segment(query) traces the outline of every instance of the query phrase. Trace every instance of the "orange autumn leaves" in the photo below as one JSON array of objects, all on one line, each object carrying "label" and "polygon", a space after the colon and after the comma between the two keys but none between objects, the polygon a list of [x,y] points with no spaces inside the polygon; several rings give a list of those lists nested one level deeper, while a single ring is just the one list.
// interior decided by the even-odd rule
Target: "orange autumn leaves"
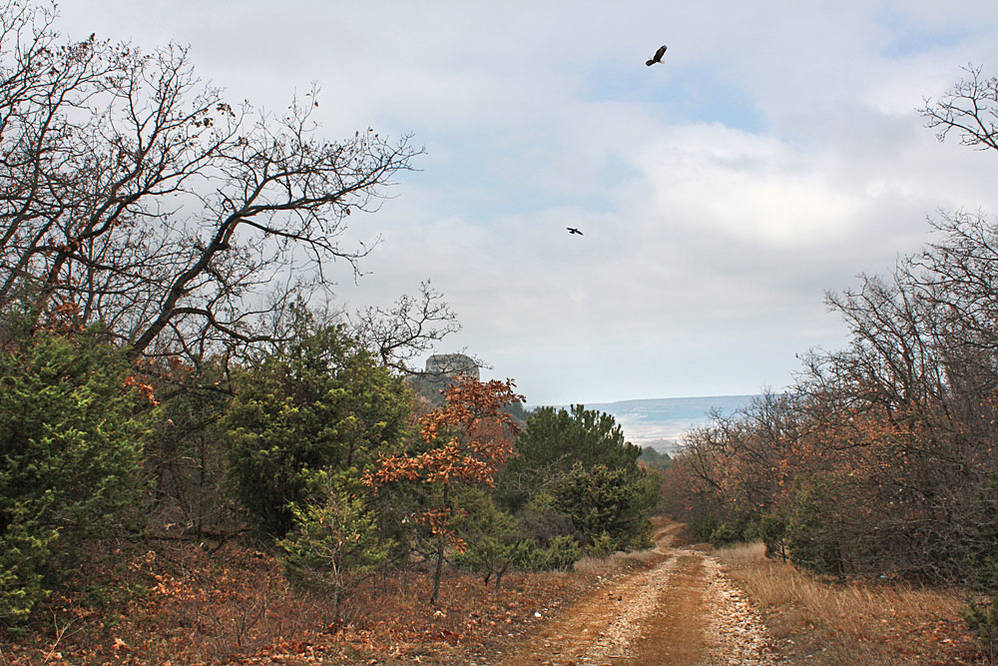
[{"label": "orange autumn leaves", "polygon": [[522,402],[525,396],[515,393],[513,380],[481,382],[463,375],[456,383],[445,391],[445,404],[419,418],[421,440],[430,448],[419,454],[400,454],[381,458],[374,471],[365,475],[364,483],[375,489],[383,485],[405,481],[439,485],[444,491],[443,503],[424,511],[415,518],[434,534],[447,538],[460,548],[465,546],[450,530],[449,523],[453,512],[447,501],[448,487],[465,484],[494,485],[494,476],[505,461],[514,454],[514,441],[519,428],[503,408],[515,402]]},{"label": "orange autumn leaves", "polygon": [[493,485],[495,472],[514,452],[515,437],[519,429],[510,416],[501,410],[507,405],[525,400],[523,396],[515,393],[513,380],[482,382],[463,376],[455,385],[445,391],[446,404],[419,418],[421,439],[432,447],[420,454],[402,454],[381,458],[376,469],[365,478],[365,483],[373,487],[405,480],[447,485],[467,483]]}]

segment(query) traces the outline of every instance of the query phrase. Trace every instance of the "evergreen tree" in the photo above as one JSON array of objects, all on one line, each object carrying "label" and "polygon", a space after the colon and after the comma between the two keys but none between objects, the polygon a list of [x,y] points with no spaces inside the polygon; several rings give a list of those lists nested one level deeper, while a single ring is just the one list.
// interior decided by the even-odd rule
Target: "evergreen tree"
[{"label": "evergreen tree", "polygon": [[132,376],[130,365],[119,351],[99,341],[93,330],[67,336],[42,331],[0,349],[0,487],[0,619],[13,622],[26,618],[35,604],[74,566],[79,566],[78,549],[84,541],[107,534],[126,525],[141,494],[141,459],[152,405],[150,389]]},{"label": "evergreen tree", "polygon": [[314,325],[310,317],[302,316],[294,340],[260,360],[253,369],[242,372],[236,379],[236,394],[226,418],[230,483],[236,496],[265,533],[282,538],[295,523],[294,505],[304,507],[313,492],[320,492],[318,477],[328,471],[349,471],[358,482],[364,470],[381,455],[398,450],[407,434],[412,398],[400,379],[381,365],[338,325]]}]

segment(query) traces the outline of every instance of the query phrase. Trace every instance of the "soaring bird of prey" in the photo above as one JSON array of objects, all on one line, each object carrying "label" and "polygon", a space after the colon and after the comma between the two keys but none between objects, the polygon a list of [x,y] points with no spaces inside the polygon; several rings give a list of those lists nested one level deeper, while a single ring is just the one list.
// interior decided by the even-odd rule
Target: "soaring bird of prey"
[{"label": "soaring bird of prey", "polygon": [[566,228],[570,234],[570,235],[575,234],[580,235],[580,236],[584,235],[582,231],[577,228],[571,227],[566,227]]},{"label": "soaring bird of prey", "polygon": [[646,61],[646,65],[650,66],[656,63],[661,63],[664,55],[667,49],[667,45],[661,45],[655,53],[652,58]]}]

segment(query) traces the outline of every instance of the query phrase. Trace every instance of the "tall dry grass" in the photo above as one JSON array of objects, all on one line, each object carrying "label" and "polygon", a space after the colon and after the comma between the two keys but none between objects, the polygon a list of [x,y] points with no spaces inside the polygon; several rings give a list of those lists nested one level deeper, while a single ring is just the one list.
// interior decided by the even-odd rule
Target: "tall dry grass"
[{"label": "tall dry grass", "polygon": [[663,554],[655,549],[644,549],[646,550],[626,552],[619,551],[604,557],[584,556],[573,564],[573,568],[575,572],[590,576],[599,576],[607,578],[653,564],[664,559]]},{"label": "tall dry grass", "polygon": [[589,576],[611,577],[637,569],[653,565],[665,559],[664,549],[686,533],[686,528],[684,524],[668,520],[661,516],[654,516],[652,520],[653,530],[652,537],[653,547],[635,551],[618,551],[603,557],[584,556],[574,563],[573,571]]},{"label": "tall dry grass", "polygon": [[764,543],[751,543],[722,548],[715,552],[729,576],[760,606],[775,637],[803,659],[817,663],[886,664],[979,663],[971,637],[958,614],[966,599],[963,591],[918,587],[903,582],[857,581],[841,582],[815,576],[799,570],[790,563],[766,559]]}]

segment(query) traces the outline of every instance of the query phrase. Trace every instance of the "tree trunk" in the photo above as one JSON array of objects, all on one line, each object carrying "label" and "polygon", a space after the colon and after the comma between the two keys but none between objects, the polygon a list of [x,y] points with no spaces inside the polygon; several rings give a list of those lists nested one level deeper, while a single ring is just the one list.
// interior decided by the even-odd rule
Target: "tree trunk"
[{"label": "tree trunk", "polygon": [[503,565],[496,573],[496,579],[495,590],[497,594],[500,592],[501,582],[502,578],[508,569],[511,563],[511,560],[507,560]]},{"label": "tree trunk", "polygon": [[441,531],[437,536],[437,544],[436,559],[433,583],[433,588],[430,600],[430,604],[435,606],[438,598],[444,553],[445,543],[445,534]]},{"label": "tree trunk", "polygon": [[339,625],[341,617],[342,593],[342,584],[336,584],[334,591],[334,607],[333,612],[335,625]]}]

